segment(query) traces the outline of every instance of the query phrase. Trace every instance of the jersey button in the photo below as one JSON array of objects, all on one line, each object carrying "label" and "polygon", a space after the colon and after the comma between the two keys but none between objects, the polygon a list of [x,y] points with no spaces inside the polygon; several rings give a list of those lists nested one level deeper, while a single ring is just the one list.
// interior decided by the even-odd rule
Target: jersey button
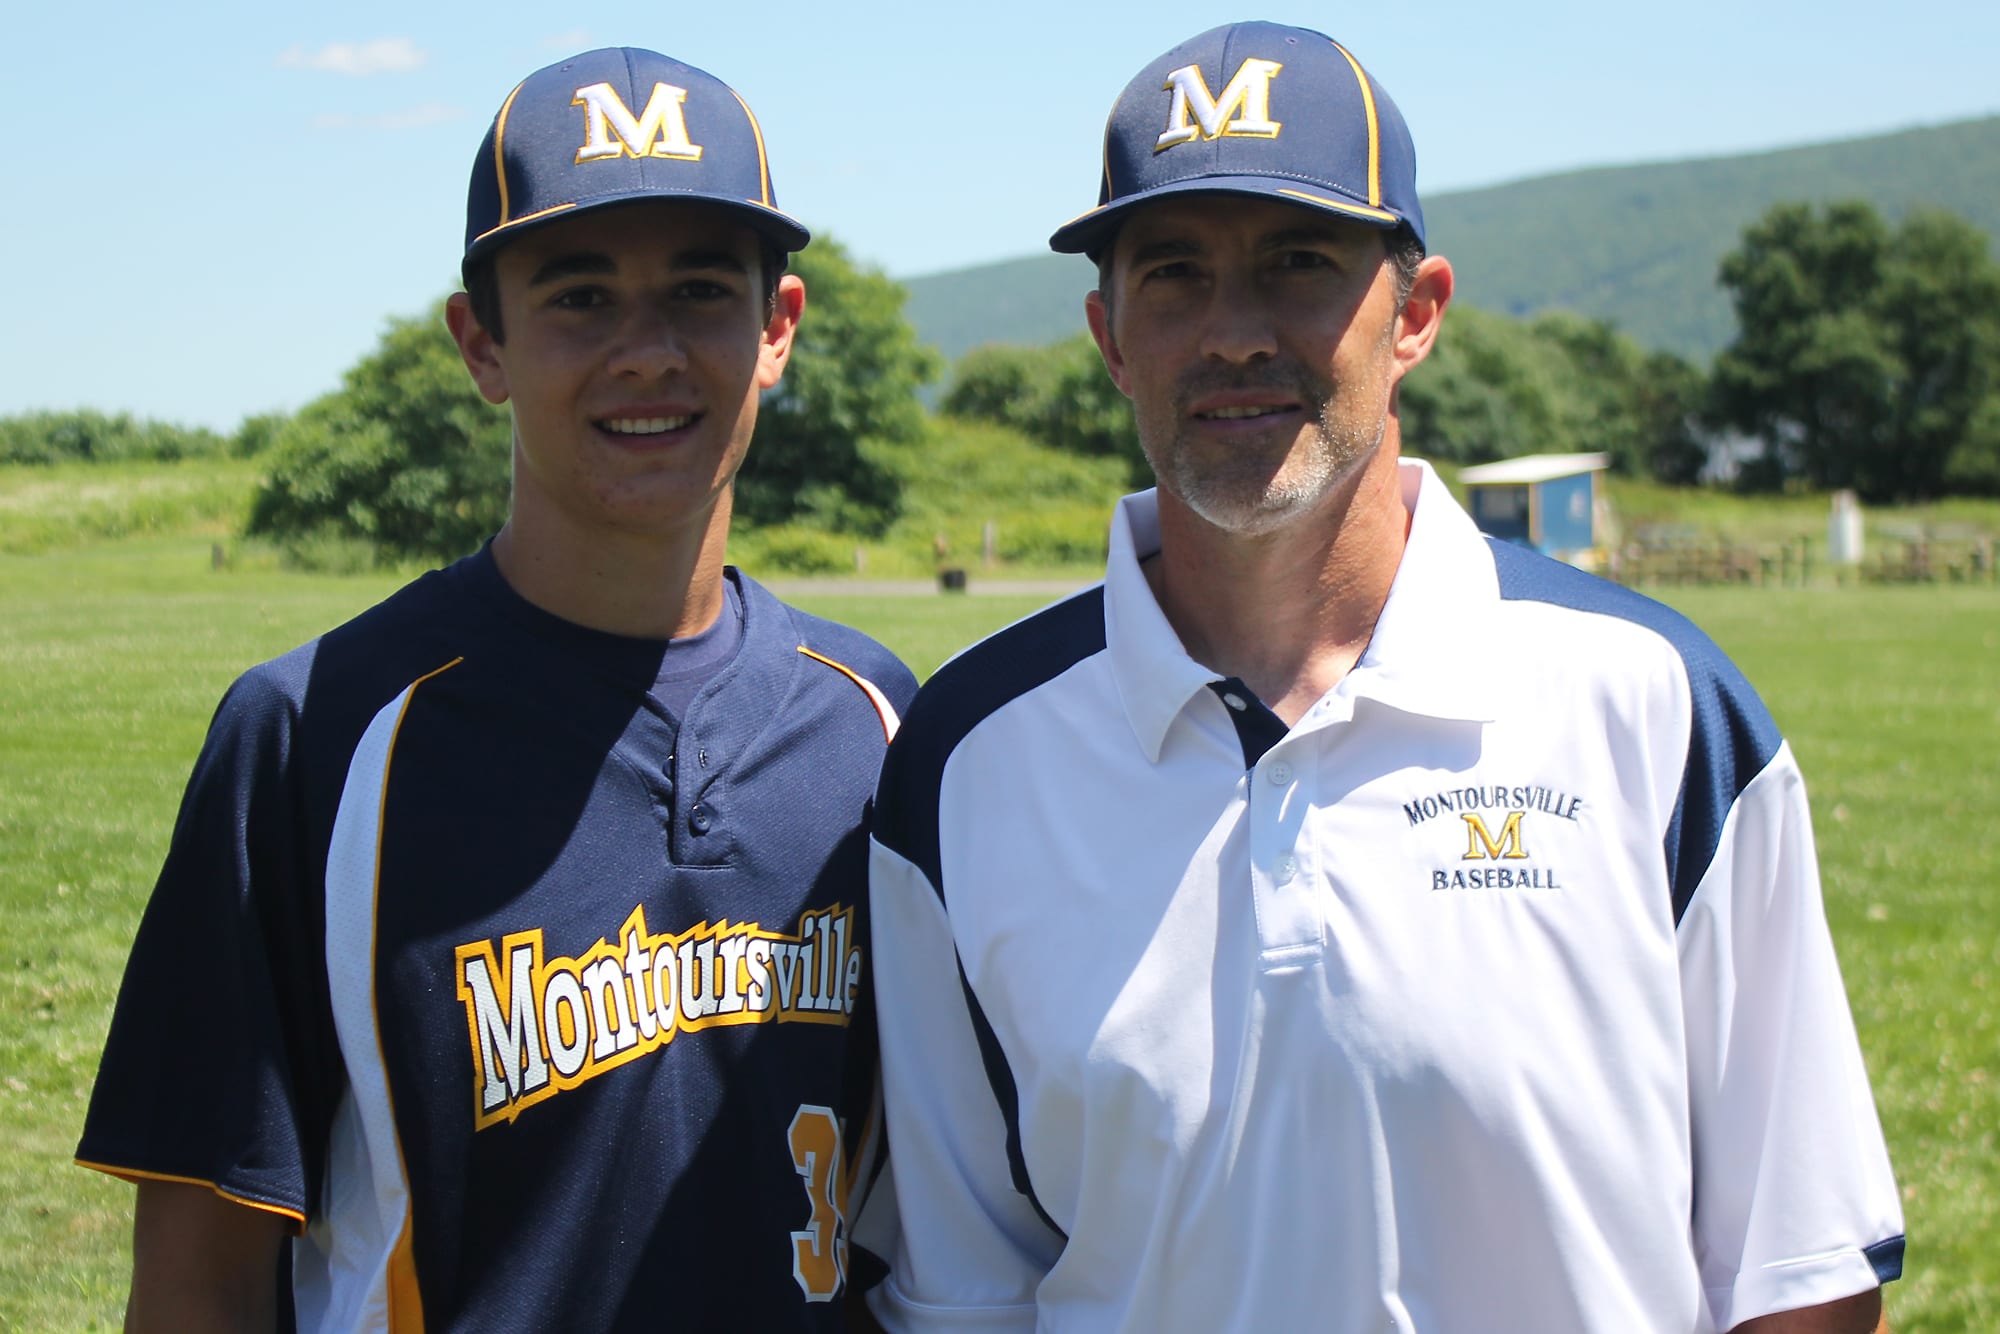
[{"label": "jersey button", "polygon": [[1272,785],[1282,787],[1290,784],[1293,778],[1293,771],[1291,766],[1283,761],[1276,761],[1267,767],[1266,773],[1267,779]]},{"label": "jersey button", "polygon": [[1279,885],[1289,885],[1296,877],[1298,869],[1296,860],[1291,854],[1282,854],[1273,863],[1273,877]]},{"label": "jersey button", "polygon": [[713,822],[712,811],[704,804],[696,804],[689,813],[688,823],[692,832],[697,835],[705,834],[711,829]]}]

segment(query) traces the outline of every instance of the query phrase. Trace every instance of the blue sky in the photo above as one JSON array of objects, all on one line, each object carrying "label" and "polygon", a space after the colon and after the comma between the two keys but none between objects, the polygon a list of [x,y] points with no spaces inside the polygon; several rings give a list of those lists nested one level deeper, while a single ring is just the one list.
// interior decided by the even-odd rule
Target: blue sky
[{"label": "blue sky", "polygon": [[2000,6],[1985,0],[1907,0],[1899,5],[1697,0],[1670,7],[1541,1],[1333,6],[1281,3],[1244,11],[1166,0],[1139,6],[1021,0],[1006,5],[728,4],[562,7],[522,3],[158,6],[116,0],[100,6],[12,5],[0,20],[0,250],[6,269],[0,336],[0,412],[91,406],[230,430],[244,414],[295,407],[336,386],[341,372],[373,345],[387,316],[420,312],[454,282],[470,160],[500,99],[528,71],[592,45],[646,45],[711,70],[743,92],[765,127],[780,204],[891,274],[906,277],[1037,252],[1053,227],[1093,203],[1102,120],[1118,90],[1140,66],[1182,38],[1238,16],[1312,25],[1346,43],[1391,91],[1414,131],[1425,194],[1585,166],[1696,157],[1934,124],[2000,111]]}]

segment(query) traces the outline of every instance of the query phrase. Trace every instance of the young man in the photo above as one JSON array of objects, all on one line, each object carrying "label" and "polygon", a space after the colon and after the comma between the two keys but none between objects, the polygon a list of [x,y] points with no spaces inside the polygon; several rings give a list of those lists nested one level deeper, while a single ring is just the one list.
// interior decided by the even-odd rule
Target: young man
[{"label": "young man", "polygon": [[464,264],[468,291],[449,302],[448,325],[483,396],[514,412],[511,516],[491,545],[237,682],[216,715],[130,960],[78,1158],[139,1183],[129,1328],[268,1328],[287,1306],[308,1329],[839,1329],[846,1282],[850,1165],[871,1146],[875,1049],[865,1008],[865,814],[883,749],[915,682],[888,652],[859,634],[792,610],[723,562],[733,478],[750,442],[760,393],[781,379],[805,297],[784,262],[809,236],[774,205],[758,123],[735,92],[706,73],[644,50],[597,50],[530,75],[501,106],[472,170]]},{"label": "young man", "polygon": [[1100,206],[1055,233],[1054,249],[1096,255],[1103,279],[1086,312],[1112,377],[1128,395],[1159,487],[1120,504],[1105,583],[1002,633],[944,667],[918,698],[885,766],[872,859],[887,1112],[904,1240],[873,1306],[890,1330],[1574,1332],[1873,1329],[1879,1283],[1899,1273],[1903,1224],[1821,907],[1805,800],[1794,759],[1746,682],[1696,629],[1658,604],[1479,534],[1426,465],[1399,460],[1398,384],[1432,349],[1454,284],[1448,263],[1425,254],[1411,140],[1390,98],[1343,47],[1306,30],[1242,23],[1194,37],[1142,71],[1111,112]]}]

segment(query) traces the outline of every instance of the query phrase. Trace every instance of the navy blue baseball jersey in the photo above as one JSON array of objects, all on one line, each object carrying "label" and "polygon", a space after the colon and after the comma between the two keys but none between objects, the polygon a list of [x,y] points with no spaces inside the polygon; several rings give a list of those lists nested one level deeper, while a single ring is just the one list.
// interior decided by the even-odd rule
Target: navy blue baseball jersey
[{"label": "navy blue baseball jersey", "polygon": [[916,683],[892,655],[861,634],[795,611],[732,569],[742,612],[741,645],[674,716],[654,693],[666,645],[589,631],[536,609],[510,590],[485,552],[417,581],[354,621],[242,677],[224,698],[195,769],[125,980],[77,1157],[123,1177],[192,1181],[295,1221],[292,1294],[301,1328],[837,1329],[857,1164],[874,1151],[875,1043],[864,995],[869,940],[864,897],[868,805],[885,743]]}]

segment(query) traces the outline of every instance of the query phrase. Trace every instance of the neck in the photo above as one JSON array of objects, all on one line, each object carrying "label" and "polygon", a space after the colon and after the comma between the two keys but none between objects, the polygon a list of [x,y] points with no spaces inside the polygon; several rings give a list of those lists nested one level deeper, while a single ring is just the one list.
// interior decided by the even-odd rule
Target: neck
[{"label": "neck", "polygon": [[1319,508],[1271,533],[1246,536],[1215,528],[1162,491],[1160,497],[1161,552],[1144,567],[1155,596],[1190,656],[1212,671],[1241,679],[1289,726],[1343,678],[1365,650],[1398,569],[1409,526],[1397,472],[1398,452],[1391,432],[1361,466],[1326,496]]},{"label": "neck", "polygon": [[705,524],[670,532],[581,530],[558,515],[515,511],[492,544],[496,564],[509,585],[531,604],[578,625],[619,635],[660,639],[680,638],[699,633],[713,624],[723,607],[722,578],[731,496],[725,491]]}]

